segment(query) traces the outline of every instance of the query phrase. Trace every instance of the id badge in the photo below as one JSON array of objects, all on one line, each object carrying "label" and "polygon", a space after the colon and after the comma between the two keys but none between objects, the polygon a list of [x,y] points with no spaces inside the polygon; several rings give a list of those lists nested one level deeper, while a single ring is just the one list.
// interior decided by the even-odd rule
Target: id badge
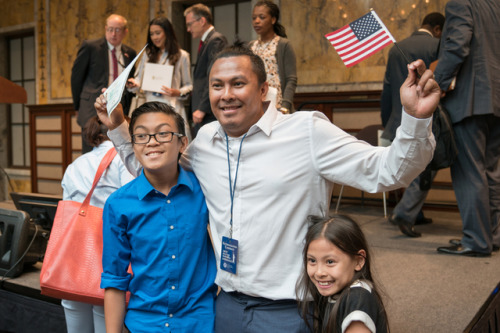
[{"label": "id badge", "polygon": [[232,239],[226,237],[222,237],[222,245],[221,256],[220,269],[236,275],[237,269],[238,245],[238,240]]}]

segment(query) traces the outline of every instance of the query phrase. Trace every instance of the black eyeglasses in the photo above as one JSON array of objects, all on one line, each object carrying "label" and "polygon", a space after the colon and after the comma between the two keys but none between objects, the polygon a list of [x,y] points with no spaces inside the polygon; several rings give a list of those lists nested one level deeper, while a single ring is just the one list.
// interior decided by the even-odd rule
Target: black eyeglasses
[{"label": "black eyeglasses", "polygon": [[152,134],[136,134],[132,135],[132,143],[137,144],[147,144],[151,141],[151,137],[154,137],[157,142],[160,143],[168,143],[172,141],[174,135],[180,138],[184,136],[183,134],[173,132],[165,131],[164,132],[160,132]]}]

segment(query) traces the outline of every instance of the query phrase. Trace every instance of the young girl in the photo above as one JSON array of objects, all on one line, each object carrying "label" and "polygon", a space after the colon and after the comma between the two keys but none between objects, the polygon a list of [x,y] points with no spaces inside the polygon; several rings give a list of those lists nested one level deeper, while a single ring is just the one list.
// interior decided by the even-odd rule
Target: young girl
[{"label": "young girl", "polygon": [[315,217],[309,218],[312,225],[306,234],[305,245],[303,252],[304,269],[302,275],[297,284],[297,295],[302,316],[314,332],[388,332],[388,327],[386,313],[380,297],[375,288],[370,269],[370,256],[365,238],[360,228],[353,220],[346,216],[335,215],[331,218],[323,219]]}]

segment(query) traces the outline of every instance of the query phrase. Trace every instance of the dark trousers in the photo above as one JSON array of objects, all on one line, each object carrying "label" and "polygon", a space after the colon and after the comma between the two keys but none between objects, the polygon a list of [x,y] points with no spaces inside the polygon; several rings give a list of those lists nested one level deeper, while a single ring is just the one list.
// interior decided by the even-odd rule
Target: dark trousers
[{"label": "dark trousers", "polygon": [[468,117],[458,123],[454,124],[455,137],[459,153],[455,162],[451,167],[452,181],[463,225],[463,232],[462,245],[479,252],[491,253],[493,245],[500,246],[500,160],[500,117],[489,115],[479,115]]},{"label": "dark trousers", "polygon": [[229,332],[236,333],[295,333],[310,332],[300,315],[296,300],[281,300],[275,301],[263,298],[253,297],[238,293],[227,293],[221,290],[216,302],[216,314],[215,333],[225,333]]}]

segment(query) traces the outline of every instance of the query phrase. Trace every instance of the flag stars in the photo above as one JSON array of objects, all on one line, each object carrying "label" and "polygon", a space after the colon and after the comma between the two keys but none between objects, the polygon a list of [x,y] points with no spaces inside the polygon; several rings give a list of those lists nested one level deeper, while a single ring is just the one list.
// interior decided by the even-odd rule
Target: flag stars
[{"label": "flag stars", "polygon": [[350,24],[352,30],[356,37],[360,40],[362,40],[370,36],[375,32],[382,28],[376,18],[370,13],[369,13],[356,20]]}]

